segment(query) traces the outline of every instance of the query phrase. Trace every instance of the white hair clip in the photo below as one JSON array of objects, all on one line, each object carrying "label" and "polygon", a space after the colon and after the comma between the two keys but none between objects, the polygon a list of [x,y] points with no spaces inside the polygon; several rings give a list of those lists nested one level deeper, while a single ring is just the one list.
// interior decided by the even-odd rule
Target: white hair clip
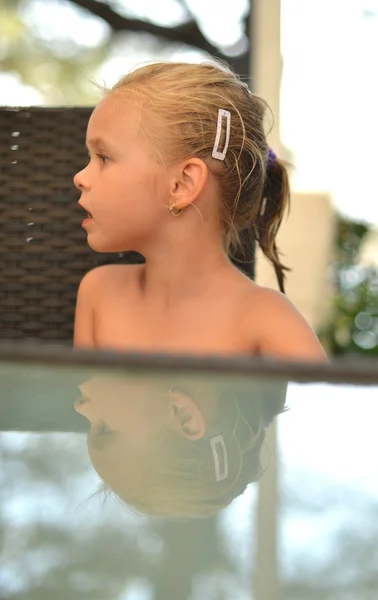
[{"label": "white hair clip", "polygon": [[[224,160],[226,155],[229,143],[230,138],[231,116],[230,111],[223,109],[218,109],[218,118],[217,125],[216,136],[212,153],[212,158],[219,160]],[[222,118],[225,117],[226,121],[226,137],[224,146],[222,151],[219,151],[219,144],[221,136],[222,128]]]},{"label": "white hair clip", "polygon": [[[221,434],[210,439],[210,443],[213,455],[215,468],[215,477],[217,482],[220,482],[228,478],[228,462],[226,446],[224,440],[223,436]],[[220,456],[220,450],[222,453]]]}]

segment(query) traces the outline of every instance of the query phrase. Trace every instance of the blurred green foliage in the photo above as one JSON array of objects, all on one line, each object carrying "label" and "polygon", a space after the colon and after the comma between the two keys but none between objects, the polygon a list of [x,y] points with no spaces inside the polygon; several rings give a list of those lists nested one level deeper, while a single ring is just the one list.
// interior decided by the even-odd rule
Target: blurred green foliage
[{"label": "blurred green foliage", "polygon": [[68,27],[61,27],[61,34],[57,35],[55,31],[59,28],[56,22],[51,31],[38,20],[38,12],[29,0],[0,0],[0,72],[14,74],[20,82],[31,86],[41,93],[46,104],[57,105],[84,105],[93,104],[98,96],[98,90],[89,80],[106,57],[109,47],[110,35],[100,35],[95,45],[86,45]]},{"label": "blurred green foliage", "polygon": [[330,275],[333,297],[333,306],[327,323],[319,332],[320,339],[330,354],[335,356],[352,355],[378,356],[378,270],[374,265],[362,264],[361,259],[361,251],[372,229],[368,224],[351,221],[340,216],[337,223],[334,250],[334,255],[330,268]]}]

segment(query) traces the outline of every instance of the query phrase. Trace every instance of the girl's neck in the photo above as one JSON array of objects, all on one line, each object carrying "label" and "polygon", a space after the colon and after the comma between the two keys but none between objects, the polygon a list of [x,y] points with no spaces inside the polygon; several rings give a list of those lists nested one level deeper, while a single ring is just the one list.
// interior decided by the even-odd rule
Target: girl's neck
[{"label": "girl's neck", "polygon": [[225,272],[234,268],[223,248],[220,236],[197,232],[197,236],[173,240],[168,238],[164,243],[151,247],[144,254],[146,262],[143,272],[142,283],[142,292],[145,299],[152,300],[157,309],[169,309],[187,302],[194,301],[210,290],[216,279],[220,279]]}]

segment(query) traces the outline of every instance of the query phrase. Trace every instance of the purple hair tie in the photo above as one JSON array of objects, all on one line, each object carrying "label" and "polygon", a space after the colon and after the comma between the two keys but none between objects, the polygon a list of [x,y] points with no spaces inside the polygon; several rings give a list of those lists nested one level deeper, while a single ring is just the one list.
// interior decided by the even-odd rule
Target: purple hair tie
[{"label": "purple hair tie", "polygon": [[277,156],[273,149],[271,148],[269,148],[267,158],[267,164],[268,168],[271,168],[276,161],[277,157]]}]

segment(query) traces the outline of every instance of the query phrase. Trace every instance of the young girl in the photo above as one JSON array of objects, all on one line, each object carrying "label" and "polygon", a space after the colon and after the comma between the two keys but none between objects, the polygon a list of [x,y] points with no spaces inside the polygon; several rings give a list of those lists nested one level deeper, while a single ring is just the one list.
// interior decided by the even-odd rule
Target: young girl
[{"label": "young girl", "polygon": [[138,251],[146,258],[145,264],[103,266],[88,273],[82,280],[78,294],[74,340],[75,346],[189,353],[266,355],[303,360],[322,360],[324,354],[311,328],[282,294],[256,285],[232,265],[229,255],[237,245],[239,233],[249,227],[275,268],[283,291],[283,268],[277,254],[275,237],[289,199],[288,177],[284,165],[268,148],[263,121],[267,104],[247,90],[234,74],[222,67],[206,64],[161,63],[138,69],[120,80],[93,112],[88,125],[87,138],[90,160],[89,165],[75,176],[74,181],[81,193],[80,204],[88,215],[83,223],[90,247],[99,252]]},{"label": "young girl", "polygon": [[[249,230],[274,266],[282,292],[284,288],[284,268],[279,259],[275,238],[289,200],[288,176],[284,164],[268,146],[264,129],[265,102],[256,96],[229,70],[216,64],[159,63],[141,68],[122,78],[95,109],[88,124],[87,139],[90,161],[87,167],[75,176],[74,181],[81,193],[80,204],[88,215],[83,223],[90,247],[99,252],[137,251],[145,257],[145,264],[104,266],[93,270],[83,278],[78,292],[74,339],[75,347],[108,348],[123,350],[228,355],[247,354],[299,360],[324,360],[324,353],[311,328],[282,293],[260,287],[244,275],[232,264],[230,257],[238,246],[241,233]],[[229,390],[213,395],[214,413],[205,416],[208,394],[196,396],[192,390],[181,394],[181,405],[165,390],[164,440],[154,458],[154,477],[163,476],[167,498],[187,480],[186,495],[191,488],[198,497],[199,481],[207,502],[187,500],[187,506],[201,505],[196,511],[205,513],[224,505],[240,492],[240,482],[252,481],[257,475],[256,465],[268,420],[284,409],[280,392],[269,400],[269,412],[262,401],[260,408],[252,410],[252,400],[240,399]],[[223,479],[214,476],[214,465],[226,460],[231,445],[236,443],[239,453],[232,472]],[[96,409],[90,423],[100,435],[113,434],[117,420],[110,429]],[[195,414],[202,415],[202,425],[193,436],[187,425]],[[162,507],[153,493],[145,494],[145,510],[152,512],[155,501]],[[108,481],[109,464],[100,474]],[[232,404],[236,412],[225,417]],[[243,422],[249,433],[241,434]],[[113,489],[124,489],[112,483]]]}]

